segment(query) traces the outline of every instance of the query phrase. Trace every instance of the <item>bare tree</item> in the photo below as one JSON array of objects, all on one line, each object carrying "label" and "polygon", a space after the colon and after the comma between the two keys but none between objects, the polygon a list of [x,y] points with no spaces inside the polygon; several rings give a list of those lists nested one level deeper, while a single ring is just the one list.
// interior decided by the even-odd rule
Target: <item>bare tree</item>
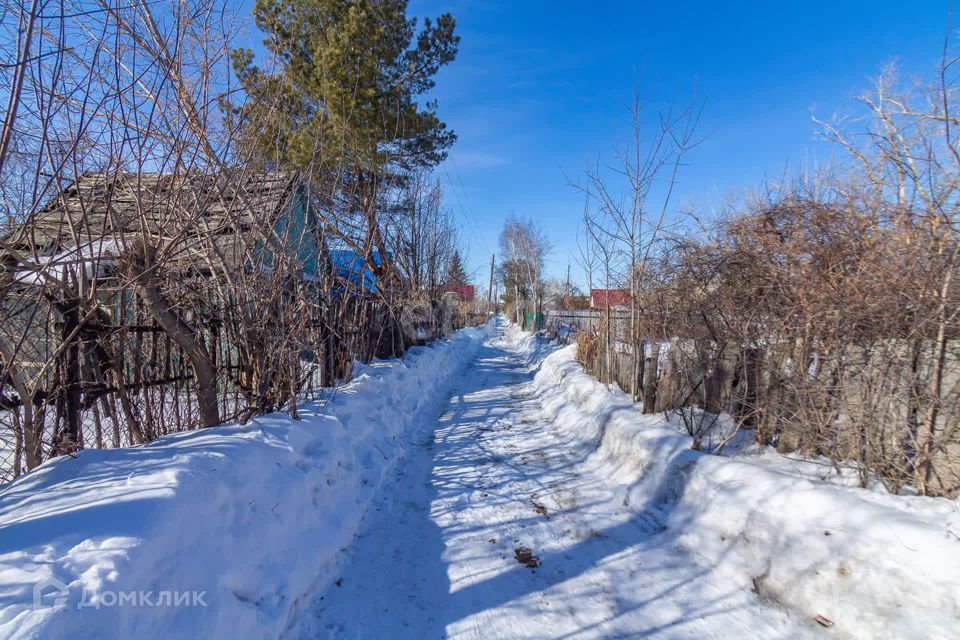
[{"label": "bare tree", "polygon": [[[656,252],[670,206],[672,197],[685,156],[698,143],[694,136],[703,106],[695,100],[678,109],[672,106],[656,115],[656,124],[649,139],[644,136],[643,110],[639,92],[634,92],[631,138],[627,147],[616,152],[618,163],[613,166],[597,166],[587,169],[585,183],[570,182],[599,204],[595,215],[606,219],[591,226],[598,232],[608,235],[616,256],[614,260],[622,269],[617,278],[630,295],[629,345],[633,356],[633,369],[629,391],[636,401],[643,392],[643,360],[645,331],[641,321],[642,284]],[[658,183],[666,175],[666,187],[658,191]]]},{"label": "bare tree", "polygon": [[499,237],[500,257],[499,270],[505,289],[512,294],[512,304],[518,325],[522,322],[523,314],[529,307],[529,302],[533,303],[533,311],[539,313],[542,306],[544,262],[551,249],[551,245],[540,225],[529,219],[521,219],[511,214],[505,223]]}]

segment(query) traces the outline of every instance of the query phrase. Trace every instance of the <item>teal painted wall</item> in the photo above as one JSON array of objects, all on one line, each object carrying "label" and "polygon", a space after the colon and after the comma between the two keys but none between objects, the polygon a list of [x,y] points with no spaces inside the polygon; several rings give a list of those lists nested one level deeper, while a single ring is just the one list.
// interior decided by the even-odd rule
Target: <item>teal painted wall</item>
[{"label": "teal painted wall", "polygon": [[[304,186],[298,186],[296,193],[288,210],[279,216],[274,226],[274,231],[278,238],[291,249],[302,263],[305,276],[309,278],[319,276],[321,272],[320,265],[320,250],[317,240],[316,220],[309,213],[309,207]],[[269,266],[273,261],[273,251],[265,247],[263,242],[259,242],[256,251],[263,264]]]}]

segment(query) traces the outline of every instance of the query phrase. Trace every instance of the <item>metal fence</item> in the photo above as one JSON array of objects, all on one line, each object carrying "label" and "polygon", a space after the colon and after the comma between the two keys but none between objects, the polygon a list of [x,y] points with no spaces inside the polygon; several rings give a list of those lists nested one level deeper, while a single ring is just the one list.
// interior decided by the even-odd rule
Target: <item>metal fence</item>
[{"label": "metal fence", "polygon": [[[602,325],[607,322],[607,310],[590,308],[591,309],[550,309],[543,312],[544,319],[542,327],[551,337],[569,342],[576,339],[576,335],[582,331],[599,331]],[[615,340],[626,341],[630,316],[629,311],[621,309],[609,309],[609,320]]]}]

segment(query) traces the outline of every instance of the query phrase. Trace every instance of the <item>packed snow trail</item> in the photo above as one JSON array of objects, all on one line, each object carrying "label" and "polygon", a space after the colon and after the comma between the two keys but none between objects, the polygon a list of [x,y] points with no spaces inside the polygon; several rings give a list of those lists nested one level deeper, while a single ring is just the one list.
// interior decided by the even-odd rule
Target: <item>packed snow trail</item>
[{"label": "packed snow trail", "polygon": [[[665,513],[627,508],[614,480],[586,462],[594,448],[563,439],[547,421],[532,384],[531,354],[501,328],[484,346],[455,387],[445,411],[434,425],[427,425],[389,477],[344,558],[339,578],[333,585],[303,602],[286,635],[292,638],[740,638],[744,637],[795,638],[810,634],[813,630],[712,570],[701,567],[664,532]],[[528,547],[541,563],[536,569],[522,565],[514,555],[519,547]]]}]

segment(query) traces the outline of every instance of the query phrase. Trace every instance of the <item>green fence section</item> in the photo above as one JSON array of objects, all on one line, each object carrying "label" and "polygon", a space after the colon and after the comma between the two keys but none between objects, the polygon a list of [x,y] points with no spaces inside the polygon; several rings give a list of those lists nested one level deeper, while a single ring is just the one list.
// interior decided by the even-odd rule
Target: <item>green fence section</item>
[{"label": "green fence section", "polygon": [[530,312],[525,314],[524,313],[522,328],[528,331],[538,331],[542,329],[544,325],[544,314],[541,312]]}]

